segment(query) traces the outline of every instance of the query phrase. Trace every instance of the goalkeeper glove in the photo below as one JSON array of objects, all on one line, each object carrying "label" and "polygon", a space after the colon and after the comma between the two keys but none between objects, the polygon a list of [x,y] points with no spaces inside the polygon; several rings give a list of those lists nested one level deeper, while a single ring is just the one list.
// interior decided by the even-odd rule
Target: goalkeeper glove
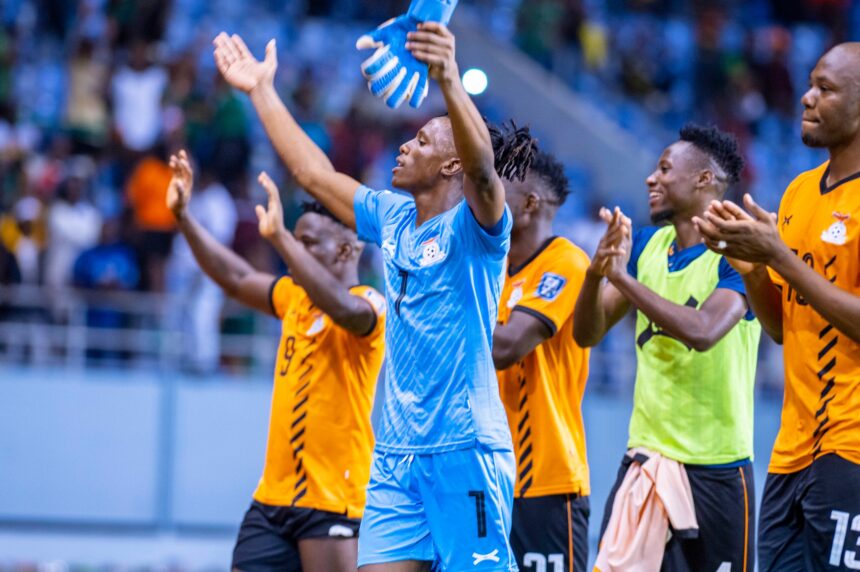
[{"label": "goalkeeper glove", "polygon": [[447,25],[459,0],[413,0],[406,14],[385,22],[375,30],[359,38],[356,45],[357,49],[377,48],[373,55],[362,63],[361,69],[371,91],[375,96],[384,98],[387,105],[392,108],[398,108],[407,98],[412,107],[418,108],[428,93],[428,69],[427,65],[415,59],[405,47],[408,32],[416,31],[419,22],[434,21]]}]

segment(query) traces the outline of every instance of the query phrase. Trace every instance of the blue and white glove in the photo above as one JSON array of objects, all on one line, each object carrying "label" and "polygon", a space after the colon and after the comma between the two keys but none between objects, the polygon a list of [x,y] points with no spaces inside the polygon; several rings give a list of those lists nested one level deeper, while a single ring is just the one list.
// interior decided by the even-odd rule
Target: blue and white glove
[{"label": "blue and white glove", "polygon": [[398,108],[407,98],[412,108],[418,108],[426,97],[428,90],[428,69],[427,65],[415,59],[405,47],[408,32],[416,31],[419,22],[434,21],[447,25],[459,0],[413,0],[407,13],[387,21],[371,32],[362,36],[355,45],[359,49],[377,48],[374,54],[362,63],[362,72],[373,95],[384,99],[387,105],[392,108]]}]

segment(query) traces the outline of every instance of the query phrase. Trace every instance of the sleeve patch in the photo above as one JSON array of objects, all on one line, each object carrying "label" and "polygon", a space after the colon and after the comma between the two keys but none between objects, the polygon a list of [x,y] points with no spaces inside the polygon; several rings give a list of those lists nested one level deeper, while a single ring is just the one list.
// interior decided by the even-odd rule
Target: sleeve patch
[{"label": "sleeve patch", "polygon": [[364,297],[368,300],[377,315],[381,315],[385,314],[386,306],[384,297],[374,290],[369,289],[364,293]]},{"label": "sleeve patch", "polygon": [[549,272],[543,274],[536,291],[537,296],[548,301],[551,301],[558,297],[558,296],[563,289],[567,282],[565,278],[557,274]]}]

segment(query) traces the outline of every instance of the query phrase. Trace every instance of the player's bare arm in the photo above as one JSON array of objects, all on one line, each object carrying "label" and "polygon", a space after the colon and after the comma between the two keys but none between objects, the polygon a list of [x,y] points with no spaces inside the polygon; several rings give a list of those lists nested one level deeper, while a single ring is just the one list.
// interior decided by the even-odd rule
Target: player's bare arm
[{"label": "player's bare arm", "polygon": [[601,209],[601,218],[607,222],[607,230],[600,242],[586,274],[574,311],[574,340],[582,347],[591,347],[597,345],[605,335],[630,309],[630,303],[613,284],[604,280],[613,264],[625,267],[630,252],[631,228],[630,222],[617,207],[611,214],[607,209]]},{"label": "player's bare arm", "polygon": [[751,262],[764,264],[772,268],[828,322],[856,342],[860,342],[860,298],[835,286],[797,257],[779,237],[775,216],[758,206],[750,196],[746,194],[744,202],[754,220],[725,220],[718,216],[706,213],[707,220],[713,227],[708,235],[709,245],[716,243],[717,248],[725,242],[725,250],[730,256]]},{"label": "player's bare arm", "polygon": [[548,325],[537,318],[524,312],[513,311],[508,322],[503,325],[497,325],[493,334],[493,343],[492,356],[496,370],[504,370],[514,365],[534,350],[539,344],[553,336]]},{"label": "player's bare arm", "polygon": [[353,204],[355,191],[361,186],[354,179],[336,171],[324,153],[307,135],[296,122],[274,88],[274,78],[277,67],[276,43],[272,39],[267,45],[264,61],[256,60],[241,38],[235,34],[231,36],[222,32],[213,40],[216,65],[224,78],[231,86],[247,93],[273,145],[297,183],[310,193],[348,226],[355,228]]},{"label": "player's bare arm", "polygon": [[731,256],[727,249],[728,243],[722,244],[717,234],[719,232],[711,219],[719,219],[725,221],[745,221],[752,224],[755,220],[748,213],[730,201],[713,201],[709,207],[704,219],[696,217],[694,221],[704,237],[706,245],[714,251],[725,255],[727,260],[740,274],[744,282],[748,301],[751,308],[764,329],[772,339],[778,343],[782,343],[783,336],[782,319],[782,294],[778,287],[773,284],[765,264],[745,261]]},{"label": "player's bare arm", "polygon": [[343,284],[327,269],[316,260],[283,224],[283,210],[277,187],[269,176],[264,172],[259,175],[258,180],[266,191],[268,198],[267,208],[260,205],[256,206],[260,234],[271,243],[290,269],[290,273],[295,282],[304,288],[310,299],[338,325],[356,334],[363,335],[368,333],[376,322],[376,317],[369,302],[350,293],[347,286]]},{"label": "player's bare arm", "polygon": [[495,169],[495,160],[491,138],[484,120],[462,85],[455,56],[455,37],[445,26],[435,22],[419,23],[419,30],[408,34],[407,47],[416,59],[429,65],[429,76],[438,83],[445,99],[454,137],[454,142],[465,177],[464,186],[465,197],[477,220],[483,227],[489,228],[498,223],[504,212],[505,202],[503,185]]},{"label": "player's bare arm", "polygon": [[193,190],[193,171],[187,152],[182,149],[178,154],[170,156],[169,164],[173,172],[166,199],[168,208],[172,211],[178,223],[178,227],[186,239],[195,258],[203,271],[229,295],[248,306],[268,314],[272,313],[269,297],[269,290],[275,278],[273,275],[255,270],[248,262],[220,243],[204,228],[196,221],[187,208]]}]

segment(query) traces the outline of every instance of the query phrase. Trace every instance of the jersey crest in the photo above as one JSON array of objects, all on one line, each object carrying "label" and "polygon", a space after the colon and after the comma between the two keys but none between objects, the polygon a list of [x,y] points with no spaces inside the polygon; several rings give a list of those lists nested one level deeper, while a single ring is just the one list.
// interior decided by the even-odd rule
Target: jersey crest
[{"label": "jersey crest", "polygon": [[846,244],[847,240],[847,230],[846,221],[850,219],[850,215],[834,211],[831,215],[837,220],[821,234],[821,240],[827,243],[841,246]]},{"label": "jersey crest", "polygon": [[419,263],[421,267],[429,266],[439,262],[445,259],[446,255],[442,250],[438,242],[438,237],[432,237],[422,243],[422,257]]}]

